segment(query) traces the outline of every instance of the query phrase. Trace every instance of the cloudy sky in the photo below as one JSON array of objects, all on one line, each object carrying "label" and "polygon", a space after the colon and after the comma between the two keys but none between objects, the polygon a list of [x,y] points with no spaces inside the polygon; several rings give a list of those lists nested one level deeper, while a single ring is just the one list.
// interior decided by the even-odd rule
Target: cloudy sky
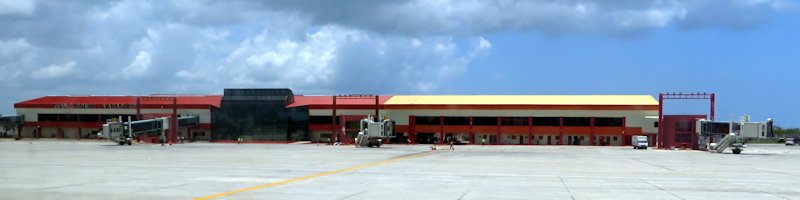
[{"label": "cloudy sky", "polygon": [[[717,92],[718,118],[727,119],[747,113],[757,120],[774,116],[780,126],[800,126],[800,51],[800,5],[794,0],[570,0],[548,1],[393,0],[315,1],[206,1],[199,0],[66,1],[0,0],[0,95],[0,114],[13,114],[13,103],[45,95],[128,94],[220,94],[223,88],[262,87],[290,88],[301,94],[372,93],[385,94],[656,94],[660,92]],[[709,107],[702,102],[669,102],[668,113],[701,113]]]}]

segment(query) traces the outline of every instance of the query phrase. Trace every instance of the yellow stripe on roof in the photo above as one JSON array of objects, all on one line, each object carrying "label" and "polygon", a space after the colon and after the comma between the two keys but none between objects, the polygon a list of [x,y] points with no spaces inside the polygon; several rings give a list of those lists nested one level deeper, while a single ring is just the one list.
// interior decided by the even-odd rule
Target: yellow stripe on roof
[{"label": "yellow stripe on roof", "polygon": [[395,95],[385,102],[385,105],[658,105],[657,100],[649,95]]}]

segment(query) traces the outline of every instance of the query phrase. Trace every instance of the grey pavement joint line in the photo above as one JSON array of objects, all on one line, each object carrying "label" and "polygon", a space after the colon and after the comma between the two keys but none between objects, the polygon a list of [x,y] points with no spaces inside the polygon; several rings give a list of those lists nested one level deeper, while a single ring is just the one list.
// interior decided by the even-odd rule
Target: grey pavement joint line
[{"label": "grey pavement joint line", "polygon": [[780,171],[765,169],[758,168],[746,166],[740,166],[742,167],[756,170],[768,172],[773,173],[784,175],[796,176],[800,176],[798,174],[794,174],[789,172]]},{"label": "grey pavement joint line", "polygon": [[570,196],[572,200],[576,199],[575,198],[571,192],[569,188],[566,184],[561,176],[558,176],[559,179],[566,190]]},{"label": "grey pavement joint line", "polygon": [[91,184],[100,183],[106,182],[106,180],[99,180],[101,181],[96,181],[80,183],[68,184],[56,186],[40,188],[39,189],[45,190],[50,189],[54,189],[68,187],[78,186]]},{"label": "grey pavement joint line", "polygon": [[683,198],[663,188],[647,181],[646,180],[638,179],[641,181],[656,188],[669,194],[673,196],[682,200],[685,200],[685,198]]},{"label": "grey pavement joint line", "polygon": [[760,190],[752,187],[748,187],[747,184],[735,184],[754,191],[761,193],[772,195],[778,197],[782,199],[790,199],[788,198],[783,196],[770,192]]},{"label": "grey pavement joint line", "polygon": [[458,199],[458,200],[462,200],[474,187],[474,186],[478,185],[487,177],[489,173],[484,173],[486,174],[482,175],[480,179],[474,184],[470,185],[470,186]]},{"label": "grey pavement joint line", "polygon": [[167,189],[184,186],[189,185],[188,183],[184,183],[180,184],[177,184],[164,186],[152,188],[143,189],[138,191],[132,192],[134,194],[142,192],[151,191]]},{"label": "grey pavement joint line", "polygon": [[368,191],[366,190],[362,190],[364,191],[357,192],[344,197],[344,198],[339,199],[341,200],[345,200],[358,195],[364,193]]},{"label": "grey pavement joint line", "polygon": [[673,169],[658,165],[647,162],[637,159],[633,159],[633,160],[643,163],[653,166],[657,167],[671,171],[675,172],[674,171],[676,170]]}]

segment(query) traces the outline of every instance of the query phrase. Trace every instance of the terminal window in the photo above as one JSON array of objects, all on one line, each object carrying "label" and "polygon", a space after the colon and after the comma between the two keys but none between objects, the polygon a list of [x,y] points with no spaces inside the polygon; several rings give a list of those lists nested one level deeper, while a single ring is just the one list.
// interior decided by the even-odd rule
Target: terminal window
[{"label": "terminal window", "polygon": [[528,126],[528,117],[502,117],[501,120],[503,126]]},{"label": "terminal window", "polygon": [[532,121],[534,126],[559,126],[560,124],[560,118],[558,117],[533,117]]},{"label": "terminal window", "polygon": [[675,131],[680,132],[688,132],[692,131],[692,123],[690,122],[676,122],[675,125]]},{"label": "terminal window", "polygon": [[416,116],[415,119],[415,124],[418,125],[440,125],[441,123],[441,117],[420,116]]}]

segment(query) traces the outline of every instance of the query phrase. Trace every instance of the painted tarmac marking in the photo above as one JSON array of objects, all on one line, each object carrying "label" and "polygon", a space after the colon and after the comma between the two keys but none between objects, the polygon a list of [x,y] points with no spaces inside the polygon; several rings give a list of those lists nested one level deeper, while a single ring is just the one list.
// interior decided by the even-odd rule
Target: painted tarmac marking
[{"label": "painted tarmac marking", "polygon": [[360,165],[350,167],[326,172],[319,173],[301,177],[270,183],[234,190],[202,197],[196,198],[194,199],[199,200],[205,200],[218,198],[235,195],[255,190],[271,187],[292,183],[306,180],[313,179],[336,174],[375,166],[392,163],[399,161],[423,156],[428,155],[434,153],[434,151],[426,151],[428,152],[419,153],[376,162]]}]

